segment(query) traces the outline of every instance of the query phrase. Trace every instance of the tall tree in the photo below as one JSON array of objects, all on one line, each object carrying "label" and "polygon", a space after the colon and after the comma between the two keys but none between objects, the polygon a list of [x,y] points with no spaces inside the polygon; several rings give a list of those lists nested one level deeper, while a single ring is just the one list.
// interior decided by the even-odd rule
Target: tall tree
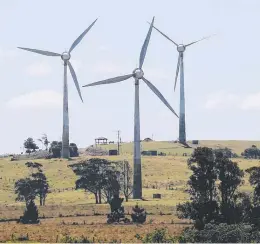
[{"label": "tall tree", "polygon": [[40,138],[37,140],[41,142],[44,147],[45,145],[45,149],[47,152],[48,148],[49,143],[50,143],[46,134],[43,134],[41,138]]},{"label": "tall tree", "polygon": [[181,219],[182,217],[194,219],[197,223],[196,228],[202,229],[205,224],[216,218],[218,211],[217,194],[216,189],[217,171],[215,165],[215,156],[211,148],[203,147],[197,147],[194,151],[191,157],[188,161],[188,166],[192,173],[189,179],[188,183],[189,187],[188,191],[190,195],[191,202],[187,202],[183,204],[177,206],[178,215]]},{"label": "tall tree", "polygon": [[132,174],[133,174],[132,170],[128,161],[124,160],[125,161],[121,161],[117,162],[117,168],[120,173],[120,177],[119,179],[121,187],[121,190],[125,197],[126,202],[128,202],[129,197],[132,193],[133,191]]},{"label": "tall tree", "polygon": [[244,182],[243,180],[244,174],[243,170],[240,170],[236,162],[229,160],[227,155],[222,152],[217,152],[216,155],[216,167],[218,171],[218,178],[220,182],[218,188],[220,192],[221,198],[220,208],[222,216],[222,220],[226,223],[231,224],[237,223],[242,221],[242,217],[241,208],[237,204],[237,200],[239,196],[237,190],[240,185]]}]

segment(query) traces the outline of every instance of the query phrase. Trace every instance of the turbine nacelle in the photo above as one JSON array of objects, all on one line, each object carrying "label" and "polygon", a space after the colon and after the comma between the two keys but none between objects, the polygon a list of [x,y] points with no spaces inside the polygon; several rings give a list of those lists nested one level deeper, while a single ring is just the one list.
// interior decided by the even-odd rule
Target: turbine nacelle
[{"label": "turbine nacelle", "polygon": [[139,68],[136,68],[133,72],[133,77],[139,79],[143,78],[144,74],[143,70]]},{"label": "turbine nacelle", "polygon": [[177,46],[177,51],[181,53],[183,53],[185,50],[186,49],[185,45],[181,44]]},{"label": "turbine nacelle", "polygon": [[70,53],[66,52],[63,52],[61,55],[61,59],[64,61],[69,61],[71,57]]}]

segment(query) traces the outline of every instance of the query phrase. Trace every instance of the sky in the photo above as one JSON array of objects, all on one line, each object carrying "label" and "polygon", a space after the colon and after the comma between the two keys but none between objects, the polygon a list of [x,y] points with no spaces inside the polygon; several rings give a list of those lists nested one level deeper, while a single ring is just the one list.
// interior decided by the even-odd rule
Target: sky
[{"label": "sky", "polygon": [[[177,42],[185,44],[209,35],[217,34],[211,38],[187,48],[184,58],[186,113],[186,132],[188,140],[258,140],[260,136],[260,68],[259,63],[260,47],[259,16],[260,0],[196,0],[160,0],[134,0],[128,1],[112,0],[108,1],[102,0],[89,1],[49,0],[1,0],[0,5],[0,115],[0,132],[1,140],[0,153],[21,152],[25,138],[32,137],[36,140],[46,133],[50,140],[61,140],[62,130],[62,105],[63,71],[62,60],[58,57],[48,57],[16,49],[18,46],[41,49],[61,53],[69,49],[74,40],[98,17],[97,22],[72,53],[71,62],[76,72],[80,86],[100,80],[130,73],[137,67],[140,52],[149,27],[148,22],[155,16],[154,25]],[[117,141],[117,130],[121,131],[122,141],[132,141],[134,125],[134,79],[115,84],[93,87],[81,88],[84,104],[80,99],[72,79],[69,73],[68,77],[69,99],[70,141],[76,143],[81,148],[93,144],[96,137],[103,136],[112,141]],[[178,113],[179,109],[179,81],[174,93],[174,83],[178,54],[175,46],[153,29],[143,68],[146,78],[156,86]],[[141,138],[151,137],[155,140],[174,140],[178,138],[178,119],[152,92],[142,81],[140,87]]]}]

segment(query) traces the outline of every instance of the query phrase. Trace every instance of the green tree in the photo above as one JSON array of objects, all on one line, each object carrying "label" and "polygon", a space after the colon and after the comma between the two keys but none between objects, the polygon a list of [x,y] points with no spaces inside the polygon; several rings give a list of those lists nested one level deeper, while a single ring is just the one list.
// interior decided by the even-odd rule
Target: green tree
[{"label": "green tree", "polygon": [[39,148],[34,141],[33,138],[30,137],[28,138],[24,141],[24,148],[28,149],[25,151],[30,154],[31,152],[35,152],[38,148],[39,150]]},{"label": "green tree", "polygon": [[19,180],[15,182],[15,194],[17,194],[16,201],[23,201],[26,203],[26,207],[28,205],[30,201],[34,201],[36,197],[36,193],[33,186],[33,183],[30,178],[27,178],[23,179],[19,179]]},{"label": "green tree", "polygon": [[118,173],[115,169],[114,165],[110,162],[104,159],[94,158],[75,164],[71,165],[70,166],[74,172],[80,178],[76,182],[76,189],[84,189],[94,194],[95,195],[96,203],[98,204],[102,203],[102,197],[104,197],[108,202],[114,194],[119,192],[120,186],[118,180]]},{"label": "green tree", "polygon": [[204,225],[212,220],[217,218],[218,214],[218,207],[216,187],[217,173],[215,158],[212,148],[203,147],[199,147],[195,149],[191,157],[188,161],[188,165],[189,169],[193,172],[189,179],[188,184],[189,188],[188,190],[190,197],[191,202],[187,202],[183,204],[179,204],[177,208],[178,218],[188,218],[192,219],[196,221],[196,227],[199,229],[203,229]]},{"label": "green tree", "polygon": [[221,198],[220,207],[222,221],[229,224],[232,224],[241,222],[243,217],[241,212],[242,210],[240,206],[238,206],[237,202],[239,195],[237,191],[238,187],[244,183],[243,179],[244,175],[243,170],[240,170],[237,163],[233,162],[229,159],[227,155],[222,152],[218,152],[216,155],[216,168],[218,171],[218,178],[220,182],[218,186]]},{"label": "green tree", "polygon": [[[51,152],[52,153],[54,158],[60,158],[61,156],[62,144],[61,140],[60,142],[56,141],[52,141],[54,142],[51,142],[49,152]],[[78,149],[77,145],[74,143],[70,143],[69,147],[70,153],[70,157],[77,157],[79,156]]]}]

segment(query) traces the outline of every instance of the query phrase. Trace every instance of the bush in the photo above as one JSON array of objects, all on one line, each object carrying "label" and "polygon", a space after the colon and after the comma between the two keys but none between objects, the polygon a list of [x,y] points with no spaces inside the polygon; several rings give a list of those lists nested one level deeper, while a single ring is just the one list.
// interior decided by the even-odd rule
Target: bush
[{"label": "bush", "polygon": [[168,235],[170,234],[167,233],[167,229],[163,228],[159,229],[155,229],[153,232],[146,234],[143,238],[138,235],[138,234],[135,236],[137,239],[142,241],[142,243],[170,243],[175,242],[174,238]]},{"label": "bush", "polygon": [[139,206],[137,205],[133,208],[132,209],[133,213],[131,215],[132,220],[134,223],[138,223],[143,224],[146,220],[146,216],[147,214],[144,208],[139,208]]},{"label": "bush", "polygon": [[74,237],[68,236],[70,235],[67,235],[63,236],[59,242],[64,243],[91,243],[91,241],[86,237],[82,236],[81,238]]},{"label": "bush", "polygon": [[24,211],[24,215],[20,217],[20,218],[19,222],[25,224],[37,224],[39,223],[38,212],[37,206],[35,205],[34,201],[30,201],[30,202],[27,206],[26,210]]},{"label": "bush", "polygon": [[239,224],[229,225],[225,223],[222,223],[218,225],[210,223],[206,224],[204,229],[199,231],[194,228],[189,228],[185,229],[181,236],[179,238],[180,243],[192,243],[196,242],[215,243],[237,243],[260,242],[260,232],[253,229],[252,226],[244,224]]}]

